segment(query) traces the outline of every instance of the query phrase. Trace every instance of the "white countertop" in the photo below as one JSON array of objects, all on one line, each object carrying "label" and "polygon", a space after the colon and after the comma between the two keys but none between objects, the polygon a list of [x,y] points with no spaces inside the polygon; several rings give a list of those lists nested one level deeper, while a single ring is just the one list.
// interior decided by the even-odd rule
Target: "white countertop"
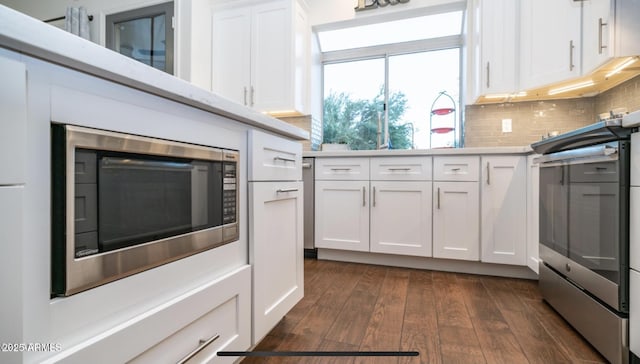
[{"label": "white countertop", "polygon": [[303,157],[366,157],[389,156],[418,156],[441,155],[478,155],[501,154],[520,154],[525,155],[533,152],[530,146],[522,146],[518,147],[481,147],[459,148],[426,149],[404,150],[342,150],[320,151],[309,151],[303,152]]},{"label": "white countertop", "polygon": [[309,138],[309,132],[239,104],[200,88],[190,83],[115,52],[9,8],[0,5],[0,48],[5,48],[38,58],[121,84],[206,111],[227,117],[252,126],[261,128],[297,140],[305,140]]}]

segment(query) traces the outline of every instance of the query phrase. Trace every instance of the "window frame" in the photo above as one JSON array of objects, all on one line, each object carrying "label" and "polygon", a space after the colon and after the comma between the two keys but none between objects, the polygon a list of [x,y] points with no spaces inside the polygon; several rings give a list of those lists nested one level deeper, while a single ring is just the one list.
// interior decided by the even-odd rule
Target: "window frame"
[{"label": "window frame", "polygon": [[173,22],[174,14],[174,1],[162,3],[106,15],[105,20],[105,47],[115,51],[113,42],[115,38],[115,26],[117,23],[134,20],[142,18],[148,18],[160,15],[165,15],[165,68],[163,71],[172,75],[175,75],[174,62],[174,50],[175,46]]},{"label": "window frame", "polygon": [[449,49],[459,49],[459,96],[457,101],[459,110],[454,141],[456,147],[464,147],[464,115],[463,111],[464,97],[465,55],[464,49],[465,43],[464,32],[466,20],[466,3],[461,2],[426,8],[409,13],[401,12],[390,14],[384,17],[376,17],[372,16],[365,19],[359,19],[314,27],[314,31],[318,32],[373,23],[404,19],[432,14],[456,11],[462,11],[461,31],[459,35],[455,35],[412,41],[325,52],[320,52],[321,74],[321,99],[322,110],[324,110],[325,91],[324,66],[330,64],[350,62],[378,58],[384,58],[385,65],[384,118],[385,122],[388,121],[389,73],[389,58],[393,56],[414,53],[444,50]]}]

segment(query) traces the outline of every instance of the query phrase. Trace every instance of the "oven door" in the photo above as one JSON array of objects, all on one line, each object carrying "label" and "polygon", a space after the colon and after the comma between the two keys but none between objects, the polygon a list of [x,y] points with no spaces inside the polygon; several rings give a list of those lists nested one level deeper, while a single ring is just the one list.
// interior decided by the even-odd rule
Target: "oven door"
[{"label": "oven door", "polygon": [[619,312],[627,312],[628,233],[628,177],[625,171],[628,166],[627,158],[629,145],[627,141],[622,141],[570,151],[570,157],[550,154],[540,165],[540,255],[543,262],[601,301]]}]

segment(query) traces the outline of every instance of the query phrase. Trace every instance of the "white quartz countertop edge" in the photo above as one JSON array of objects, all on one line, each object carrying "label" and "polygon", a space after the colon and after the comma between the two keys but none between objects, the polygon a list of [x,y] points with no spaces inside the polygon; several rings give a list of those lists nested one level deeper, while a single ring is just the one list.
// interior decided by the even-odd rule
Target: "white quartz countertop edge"
[{"label": "white quartz countertop edge", "polygon": [[15,51],[121,84],[206,111],[233,119],[251,126],[258,127],[297,140],[305,140],[309,138],[309,132],[224,98],[164,72],[160,71],[89,41],[76,36],[31,17],[4,6],[0,4],[0,47]]},{"label": "white quartz countertop edge", "polygon": [[390,156],[419,156],[442,155],[479,155],[502,154],[516,154],[525,155],[533,153],[532,149],[528,146],[521,146],[519,147],[480,147],[458,148],[429,149],[411,150],[357,150],[325,151],[307,151],[303,152],[303,157],[367,157]]}]

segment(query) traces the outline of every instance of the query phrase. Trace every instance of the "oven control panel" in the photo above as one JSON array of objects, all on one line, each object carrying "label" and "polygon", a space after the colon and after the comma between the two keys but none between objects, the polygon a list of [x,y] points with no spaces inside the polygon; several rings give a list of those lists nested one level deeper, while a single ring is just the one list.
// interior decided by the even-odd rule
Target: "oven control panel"
[{"label": "oven control panel", "polygon": [[223,224],[235,223],[237,220],[237,168],[237,162],[230,162],[224,161],[223,166]]}]

